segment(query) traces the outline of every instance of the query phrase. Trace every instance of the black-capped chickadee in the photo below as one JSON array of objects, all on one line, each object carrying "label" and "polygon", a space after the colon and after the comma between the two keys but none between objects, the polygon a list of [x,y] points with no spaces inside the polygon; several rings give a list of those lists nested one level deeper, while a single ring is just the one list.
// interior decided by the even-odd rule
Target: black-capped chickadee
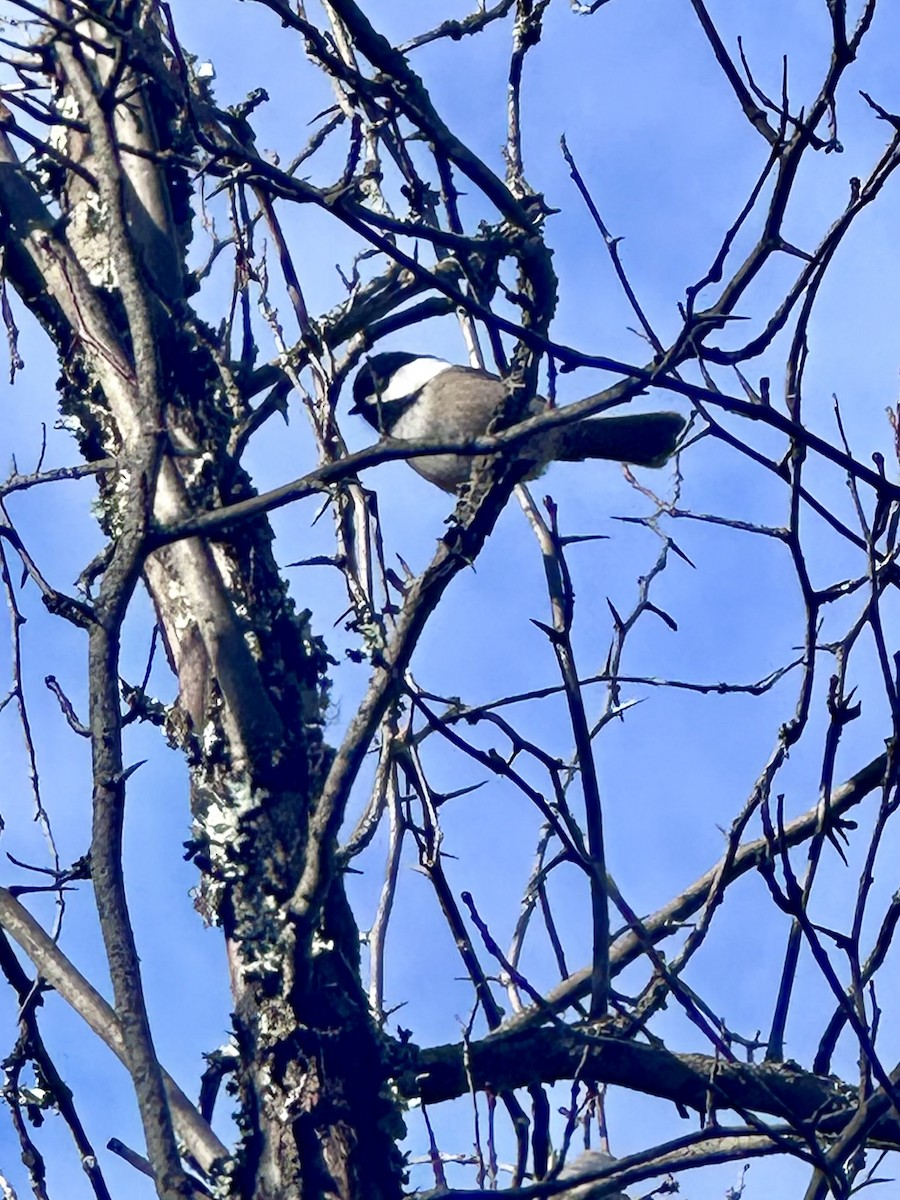
[{"label": "black-capped chickadee", "polygon": [[[482,370],[452,364],[438,358],[401,352],[387,352],[372,356],[359,371],[354,382],[352,412],[361,414],[381,435],[403,440],[462,443],[484,435],[509,391],[502,378]],[[661,467],[671,455],[686,421],[674,411],[594,418],[546,429],[515,448],[516,456],[534,462],[528,473],[533,478],[552,460],[575,461],[602,459],[648,467]],[[409,459],[410,466],[435,485],[451,493],[470,478],[474,457],[454,454],[438,454]],[[538,396],[530,403],[528,416],[544,412],[549,404]]]},{"label": "black-capped chickadee", "polygon": [[592,1200],[596,1196],[603,1196],[605,1200],[630,1200],[625,1192],[610,1193],[604,1181],[600,1180],[577,1185],[578,1178],[600,1172],[615,1165],[617,1158],[607,1153],[595,1150],[585,1150],[572,1162],[564,1167],[557,1177],[560,1182],[565,1181],[571,1184],[563,1193],[557,1193],[558,1200]]}]

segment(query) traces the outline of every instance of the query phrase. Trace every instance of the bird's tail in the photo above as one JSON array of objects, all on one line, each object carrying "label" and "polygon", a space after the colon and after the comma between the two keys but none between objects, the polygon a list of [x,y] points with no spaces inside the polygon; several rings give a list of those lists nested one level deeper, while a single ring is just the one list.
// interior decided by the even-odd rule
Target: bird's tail
[{"label": "bird's tail", "polygon": [[598,417],[562,427],[554,432],[554,457],[566,461],[582,461],[588,459],[603,459],[647,467],[661,467],[673,453],[678,439],[685,425],[684,417],[674,412],[655,412],[613,417]]}]

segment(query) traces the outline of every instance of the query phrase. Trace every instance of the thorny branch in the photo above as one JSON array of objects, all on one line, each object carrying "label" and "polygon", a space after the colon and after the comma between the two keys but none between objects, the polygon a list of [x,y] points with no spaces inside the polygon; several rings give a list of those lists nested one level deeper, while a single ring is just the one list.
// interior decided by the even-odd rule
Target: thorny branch
[{"label": "thorny branch", "polygon": [[[60,357],[62,407],[85,461],[45,430],[33,470],[13,466],[0,490],[0,572],[12,635],[2,720],[19,722],[27,780],[50,865],[12,845],[11,864],[28,882],[0,890],[0,924],[33,964],[33,980],[3,940],[0,959],[20,1020],[5,1092],[36,1196],[52,1194],[26,1101],[28,1070],[45,1080],[84,1161],[97,1140],[65,1091],[36,1014],[49,985],[128,1066],[147,1145],[122,1152],[168,1199],[218,1187],[237,1197],[396,1197],[402,1186],[400,1102],[475,1103],[474,1170],[461,1183],[495,1184],[505,1154],[516,1194],[580,1200],[706,1164],[781,1153],[809,1165],[808,1200],[850,1194],[868,1147],[898,1149],[897,1071],[886,1057],[898,1020],[886,977],[900,906],[883,884],[898,805],[897,454],[869,446],[856,393],[821,420],[821,315],[834,277],[873,205],[887,206],[900,157],[900,117],[866,91],[866,118],[887,144],[816,226],[801,210],[853,135],[849,96],[879,27],[869,0],[850,28],[844,3],[826,3],[817,17],[831,47],[808,94],[800,96],[789,53],[775,71],[702,0],[691,0],[699,40],[738,129],[752,130],[746,182],[679,300],[629,263],[640,214],[614,209],[575,128],[561,146],[576,195],[543,194],[546,131],[532,115],[531,72],[560,36],[591,38],[617,6],[502,0],[424,28],[420,10],[400,7],[383,28],[356,0],[329,0],[314,11],[279,0],[239,6],[277,55],[306,56],[304,87],[328,86],[325,111],[296,109],[273,133],[262,88],[228,109],[218,103],[210,69],[179,42],[180,3],[10,0],[0,26],[0,296],[15,388],[23,387],[24,307],[44,326]],[[158,1063],[124,856],[134,726],[161,726],[189,763],[198,907],[225,930],[234,1003],[239,1144],[227,1149]],[[515,451],[531,438],[648,397],[680,403],[695,416],[690,438],[662,484],[626,469],[585,526],[570,498],[519,496],[539,548],[516,560],[482,679],[476,661],[510,496],[521,481]],[[350,375],[368,352],[401,347],[401,339],[507,375],[517,385],[506,418],[476,439],[381,440],[362,450],[343,414]],[[80,686],[47,675],[58,736],[89,735],[93,760],[90,857],[68,868],[52,831],[57,817],[28,626],[50,618],[89,643]],[[560,205],[586,208],[590,226],[577,252],[607,254],[626,320],[637,321],[644,358],[572,334],[556,309],[577,276],[555,222]],[[437,543],[411,553],[398,526],[399,462],[441,451],[470,455],[474,471]],[[601,1082],[672,1103],[638,1155],[567,1176],[554,1154],[591,1135]],[[312,567],[327,566],[335,634],[351,704],[323,746],[327,655],[287,596],[267,522],[290,505],[293,589],[306,608]],[[79,973],[20,898],[44,890],[71,907],[89,869],[115,1006]],[[72,596],[30,514],[63,488],[91,491],[105,545],[85,550]],[[507,57],[496,77],[503,152],[488,151],[462,106],[441,108],[434,62],[453,57],[461,81],[502,31]],[[144,581],[179,696],[171,705],[154,698],[164,672],[150,659],[138,689],[121,682]],[[427,1160],[441,1189],[457,1152],[426,1111]],[[335,238],[335,288],[322,287],[308,249],[326,227]],[[675,1138],[677,1112],[698,1113],[698,1131]],[[552,1087],[563,1080],[567,1106],[561,1141]],[[422,957],[416,989],[402,984],[404,958]],[[808,1011],[811,978],[828,989],[824,1008]],[[448,1044],[419,1047],[425,1029],[447,1028]],[[745,553],[719,566],[709,551],[732,543]],[[528,409],[545,371],[552,405]],[[746,973],[746,1017],[727,982]],[[411,1029],[391,1028],[394,1011],[409,999]],[[95,1196],[108,1196],[105,1170],[87,1171]],[[626,507],[607,541],[597,520]],[[427,1012],[415,993],[427,983],[439,994]],[[459,597],[474,578],[473,625]],[[764,646],[750,668],[736,651]],[[559,677],[541,674],[549,645]],[[402,868],[418,866],[416,898]]]}]

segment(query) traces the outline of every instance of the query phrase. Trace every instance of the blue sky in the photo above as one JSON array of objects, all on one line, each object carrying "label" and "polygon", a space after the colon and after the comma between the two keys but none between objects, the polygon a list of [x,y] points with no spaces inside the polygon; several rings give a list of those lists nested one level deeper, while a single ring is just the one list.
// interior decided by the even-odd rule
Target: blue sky
[{"label": "blue sky", "polygon": [[[528,60],[524,105],[526,176],[559,212],[547,225],[561,292],[553,337],[583,350],[641,363],[647,356],[602,244],[572,186],[558,147],[562,133],[614,234],[641,302],[664,341],[677,332],[683,291],[703,273],[765,159],[765,145],[744,120],[685,0],[613,0],[590,19],[551,4],[543,40]],[[728,829],[797,701],[790,676],[765,696],[705,696],[657,688],[625,689],[638,703],[597,742],[611,868],[636,910],[648,913],[718,858]],[[182,762],[149,731],[129,734],[129,756],[149,759],[130,785],[126,872],[160,1059],[194,1095],[203,1051],[220,1045],[227,1033],[229,999],[219,936],[201,927],[188,895],[196,874],[180,855],[190,827]],[[802,637],[802,605],[785,547],[770,538],[680,519],[665,526],[695,566],[674,557],[653,593],[679,629],[645,616],[628,645],[623,672],[706,682],[754,682],[789,660]],[[839,397],[848,438],[860,461],[891,446],[884,410],[897,399],[899,276],[896,267],[899,196],[894,181],[840,250],[811,322],[804,419],[834,441],[833,394]],[[552,652],[531,618],[548,619],[540,555],[517,505],[512,502],[474,569],[460,576],[423,637],[412,668],[420,686],[474,703],[557,681]],[[215,63],[219,103],[231,105],[262,84],[271,98],[258,112],[259,144],[287,160],[311,133],[310,120],[332,102],[329,91],[270,12],[237,0],[171,0],[185,48]],[[615,518],[647,515],[651,508],[612,465],[555,465],[533,490],[554,495],[565,532],[606,536],[569,551],[577,598],[576,649],[583,675],[601,669],[613,627],[606,599],[626,613],[659,549],[652,532]],[[839,133],[845,153],[811,156],[799,179],[786,230],[794,244],[810,249],[845,204],[851,175],[865,176],[889,135],[857,93],[864,88],[890,111],[900,108],[895,50],[900,33],[896,10],[883,3],[841,97]],[[84,639],[51,620],[26,588],[24,637],[45,799],[64,861],[86,850],[90,794],[86,747],[69,733],[40,681],[51,671],[84,713]],[[445,809],[445,844],[453,886],[470,888],[501,944],[508,942],[530,865],[538,819],[516,794],[494,781]],[[407,855],[391,948],[387,999],[420,1044],[456,1040],[471,999],[426,882]],[[787,924],[747,879],[689,980],[745,1034],[766,1025]],[[422,48],[412,60],[455,130],[502,175],[509,28],[501,22],[477,38]],[[777,95],[786,52],[793,110],[809,103],[828,57],[828,12],[821,1],[734,3],[709,5],[728,47],[739,33],[759,86]],[[138,1124],[123,1073],[54,997],[47,997],[44,1027],[99,1142],[112,1135],[139,1146]],[[739,454],[707,438],[684,455],[682,508],[770,524],[786,521],[788,491]],[[55,583],[68,587],[99,546],[87,483],[15,498],[9,509]],[[55,368],[37,330],[23,319],[24,376],[0,391],[6,417],[4,451],[29,470],[40,447],[39,420],[48,425],[48,465],[72,462],[78,455],[66,432],[53,430]],[[372,470],[388,553],[422,569],[452,504],[400,462]],[[365,672],[343,656],[357,641],[344,627],[345,593],[335,572],[294,568],[291,589],[337,657],[329,738],[338,741],[365,685]],[[312,313],[324,312],[345,297],[335,263],[346,269],[360,246],[329,216],[309,207],[282,213]],[[46,849],[31,813],[19,732],[8,709],[0,722],[0,762],[8,780],[6,850],[27,861],[46,862]],[[301,407],[292,399],[290,426],[270,421],[253,443],[246,461],[260,490],[283,483],[315,465]],[[873,655],[864,644],[853,667],[864,716],[845,733],[836,774],[842,780],[878,753],[889,730]],[[663,1105],[616,1093],[608,1109],[613,1151],[622,1155],[687,1127]],[[308,501],[273,513],[278,559],[285,564],[329,550],[331,528]],[[62,945],[101,991],[106,979],[91,896],[84,887],[70,898]],[[397,43],[467,5],[371,0],[365,11]],[[779,785],[791,815],[815,802],[822,744],[796,749]],[[807,545],[817,583],[861,569],[856,557],[810,517]],[[572,742],[559,702],[515,711],[519,727],[565,759]],[[587,954],[586,896],[571,874],[554,891],[577,968]],[[453,320],[423,325],[385,344],[463,360],[466,350]],[[833,861],[816,916],[839,925],[852,901],[858,850],[850,847],[851,869]],[[763,319],[798,263],[785,258],[764,275],[740,307],[746,330]],[[74,1200],[88,1194],[50,1116],[50,1191]],[[757,1161],[745,1195],[789,1194],[805,1176],[793,1165]],[[447,791],[480,781],[478,769],[430,745],[424,753],[435,784]],[[365,928],[380,885],[381,835],[349,886]],[[801,1006],[821,1000],[821,981],[806,972],[787,1051],[803,1061],[819,1032],[804,1023]],[[853,519],[841,472],[810,462],[807,479],[832,510]],[[128,677],[140,677],[153,617],[139,599],[126,646]],[[708,1200],[739,1182],[731,1165],[683,1182],[683,1195]],[[442,1150],[469,1149],[468,1117],[437,1114]],[[558,380],[561,402],[601,388],[607,377],[582,371]],[[224,262],[197,303],[210,320],[220,313],[228,281]],[[0,1124],[0,1168],[25,1192],[9,1125]],[[121,1195],[151,1195],[149,1184],[113,1161],[108,1176]],[[671,1011],[659,1026],[674,1048],[705,1049]],[[776,403],[783,375],[784,337],[750,374],[770,374]],[[334,177],[343,162],[337,146],[310,169],[316,184]],[[553,979],[547,948],[536,945],[526,962],[541,983]],[[837,636],[860,606],[854,596],[827,613]],[[368,426],[346,418],[341,425],[353,449],[370,443]],[[462,202],[470,226],[495,215],[472,194]],[[777,455],[778,438],[753,427],[752,443]],[[14,1037],[9,998],[0,994],[0,1029]],[[897,1021],[885,1018],[886,1062],[897,1047]],[[884,609],[889,645],[897,644],[896,607]],[[811,725],[824,728],[824,694],[818,688]],[[168,699],[173,687],[159,663],[153,684]],[[644,479],[667,495],[673,476],[665,472]],[[421,1126],[410,1116],[411,1147],[424,1149]],[[35,902],[32,910],[49,925],[52,907]],[[739,395],[735,381],[720,371],[719,384]],[[853,1053],[840,1064],[853,1079]],[[672,399],[643,398],[647,409]]]}]

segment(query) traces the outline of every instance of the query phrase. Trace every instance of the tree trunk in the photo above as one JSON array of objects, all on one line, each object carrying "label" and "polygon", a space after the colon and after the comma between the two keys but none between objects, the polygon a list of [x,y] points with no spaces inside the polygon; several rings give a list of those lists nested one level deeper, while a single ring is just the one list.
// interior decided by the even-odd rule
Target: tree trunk
[{"label": "tree trunk", "polygon": [[[51,53],[78,127],[69,130],[58,200],[65,222],[55,222],[4,136],[0,148],[0,192],[6,272],[21,296],[55,337],[64,365],[64,407],[79,423],[82,447],[88,458],[113,460],[99,476],[106,529],[116,540],[112,557],[97,568],[107,609],[93,680],[115,710],[97,713],[94,742],[116,748],[118,724],[117,623],[139,575],[149,590],[180,691],[167,730],[190,760],[194,858],[203,875],[200,907],[225,931],[234,997],[242,1144],[233,1185],[236,1195],[255,1198],[396,1197],[401,1183],[395,1140],[402,1127],[393,1101],[382,1093],[382,1047],[360,981],[357,931],[338,875],[331,871],[313,906],[314,918],[299,925],[289,906],[306,865],[307,832],[329,757],[321,735],[328,655],[288,596],[271,553],[271,532],[263,516],[216,540],[189,538],[153,549],[153,528],[254,494],[229,452],[229,439],[250,410],[235,371],[214,352],[214,339],[190,311],[185,299],[187,228],[185,165],[194,151],[182,78],[163,43],[155,4],[121,4],[110,20],[77,23],[65,3],[55,3],[51,13],[72,35],[55,39]],[[106,943],[124,932],[111,897],[123,891],[105,878],[97,890]],[[178,1184],[166,1180],[156,1161],[160,1194],[180,1194]],[[116,811],[116,796],[97,796],[97,812]],[[101,781],[100,789],[125,791],[122,777]],[[132,1017],[117,986],[118,1017]],[[116,99],[104,92],[115,70]],[[331,840],[316,853],[334,853]]]}]

